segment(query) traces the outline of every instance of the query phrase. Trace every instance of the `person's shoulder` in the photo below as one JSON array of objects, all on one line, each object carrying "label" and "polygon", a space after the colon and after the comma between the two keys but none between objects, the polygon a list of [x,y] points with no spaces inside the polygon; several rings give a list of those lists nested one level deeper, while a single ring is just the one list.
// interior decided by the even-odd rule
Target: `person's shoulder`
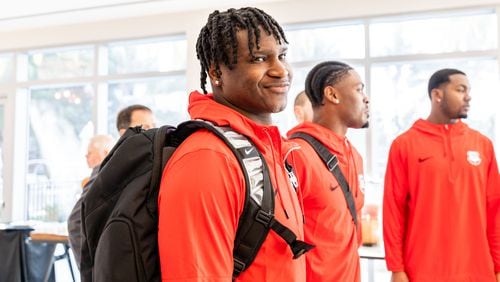
[{"label": "person's shoulder", "polygon": [[179,162],[183,163],[183,167],[190,163],[190,166],[221,165],[225,163],[231,166],[239,166],[237,158],[226,143],[222,139],[206,129],[199,129],[186,138],[175,150],[168,162],[167,167],[170,167]]},{"label": "person's shoulder", "polygon": [[418,134],[418,130],[412,127],[411,127],[400,133],[394,138],[393,143],[394,143],[398,144],[407,142],[411,140]]},{"label": "person's shoulder", "polygon": [[288,139],[287,142],[295,149],[291,150],[291,154],[300,158],[307,159],[305,160],[310,159],[311,154],[316,154],[313,147],[305,140],[301,138],[295,138],[291,139]]},{"label": "person's shoulder", "polygon": [[228,147],[222,139],[213,133],[206,129],[199,129],[184,140],[178,147],[177,151],[182,151],[187,153],[193,151],[204,150],[206,149],[216,151],[223,153],[230,151]]}]

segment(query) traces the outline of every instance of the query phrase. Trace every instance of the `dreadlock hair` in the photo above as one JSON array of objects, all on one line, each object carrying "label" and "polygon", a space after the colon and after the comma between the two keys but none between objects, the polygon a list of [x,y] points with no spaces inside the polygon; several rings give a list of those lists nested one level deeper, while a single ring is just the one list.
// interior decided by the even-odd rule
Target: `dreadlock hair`
[{"label": "dreadlock hair", "polygon": [[230,9],[224,12],[215,11],[210,14],[206,24],[201,30],[196,45],[197,58],[200,60],[201,68],[201,87],[204,93],[207,94],[206,85],[209,68],[213,63],[217,77],[221,77],[220,64],[223,63],[231,70],[237,62],[237,55],[238,43],[236,35],[237,31],[242,30],[247,30],[248,34],[248,46],[251,56],[255,45],[256,50],[260,49],[260,42],[261,32],[259,27],[277,40],[279,44],[288,43],[282,28],[272,17],[260,9],[252,7],[246,7],[238,9]]},{"label": "dreadlock hair", "polygon": [[315,108],[323,105],[323,98],[324,88],[330,85],[332,86],[339,82],[349,71],[353,69],[352,67],[344,63],[336,61],[327,61],[319,64],[314,67],[308,74],[306,78],[305,87],[305,91],[307,95],[310,100],[313,107]]},{"label": "dreadlock hair", "polygon": [[433,89],[438,88],[443,84],[446,83],[450,82],[450,76],[455,74],[459,74],[466,75],[465,73],[457,69],[446,68],[437,71],[430,77],[428,85],[428,94],[430,99],[431,97],[431,93]]}]

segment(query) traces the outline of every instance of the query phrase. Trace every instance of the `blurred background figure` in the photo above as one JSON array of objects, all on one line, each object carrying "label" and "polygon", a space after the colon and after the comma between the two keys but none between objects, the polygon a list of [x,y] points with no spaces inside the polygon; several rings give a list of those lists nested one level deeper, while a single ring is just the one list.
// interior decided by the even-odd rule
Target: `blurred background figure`
[{"label": "blurred background figure", "polygon": [[82,181],[82,189],[88,183],[89,179],[96,175],[99,169],[99,166],[114,145],[114,140],[112,136],[108,135],[97,135],[90,139],[87,151],[87,154],[85,155],[88,167],[92,170],[91,175]]},{"label": "blurred background figure", "polygon": [[305,121],[312,121],[313,116],[313,112],[311,103],[309,99],[305,93],[305,91],[301,91],[296,97],[294,101],[294,112],[296,119],[298,123],[301,123]]},{"label": "blurred background figure", "polygon": [[153,113],[151,109],[143,105],[136,104],[127,107],[123,109],[118,113],[116,126],[120,136],[125,132],[127,128],[141,125],[144,130],[156,127]]},{"label": "blurred background figure", "polygon": [[[73,208],[68,219],[68,232],[69,242],[73,252],[77,266],[80,268],[81,236],[81,203],[91,185],[98,173],[101,163],[114,145],[114,139],[109,135],[97,135],[90,140],[86,157],[88,165],[92,170],[91,176],[82,182],[83,189],[81,196]],[[146,106],[138,104],[134,104],[126,107],[118,112],[116,124],[118,133],[121,137],[129,127],[141,126],[146,130],[155,127],[154,115],[151,109]]]},{"label": "blurred background figure", "polygon": [[111,150],[114,144],[114,140],[112,136],[108,135],[97,135],[90,139],[86,156],[87,164],[92,170],[90,177],[87,178],[82,181],[82,192],[81,196],[73,208],[68,219],[68,235],[69,243],[73,252],[77,266],[80,268],[81,234],[81,203],[83,198],[92,184],[100,169],[100,165],[104,159]]}]

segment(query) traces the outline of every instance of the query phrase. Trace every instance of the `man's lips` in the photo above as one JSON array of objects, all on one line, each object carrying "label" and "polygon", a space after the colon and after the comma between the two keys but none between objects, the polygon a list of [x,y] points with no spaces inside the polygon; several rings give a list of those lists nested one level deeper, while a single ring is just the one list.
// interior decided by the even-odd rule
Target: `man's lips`
[{"label": "man's lips", "polygon": [[271,90],[272,92],[281,93],[287,93],[290,87],[290,83],[270,83],[272,84],[268,84],[264,85],[264,88]]}]

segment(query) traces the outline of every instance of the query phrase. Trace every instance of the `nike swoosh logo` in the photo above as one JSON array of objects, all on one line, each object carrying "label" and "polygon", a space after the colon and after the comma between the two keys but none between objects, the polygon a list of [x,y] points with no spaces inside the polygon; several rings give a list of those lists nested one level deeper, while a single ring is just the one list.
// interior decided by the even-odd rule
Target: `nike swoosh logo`
[{"label": "nike swoosh logo", "polygon": [[331,192],[332,191],[336,190],[339,186],[340,185],[338,185],[330,187]]},{"label": "nike swoosh logo", "polygon": [[418,160],[419,163],[423,162],[431,158],[431,156],[427,157],[419,157]]},{"label": "nike swoosh logo", "polygon": [[245,154],[247,155],[251,153],[254,149],[252,146],[251,148],[245,149],[244,150]]}]

